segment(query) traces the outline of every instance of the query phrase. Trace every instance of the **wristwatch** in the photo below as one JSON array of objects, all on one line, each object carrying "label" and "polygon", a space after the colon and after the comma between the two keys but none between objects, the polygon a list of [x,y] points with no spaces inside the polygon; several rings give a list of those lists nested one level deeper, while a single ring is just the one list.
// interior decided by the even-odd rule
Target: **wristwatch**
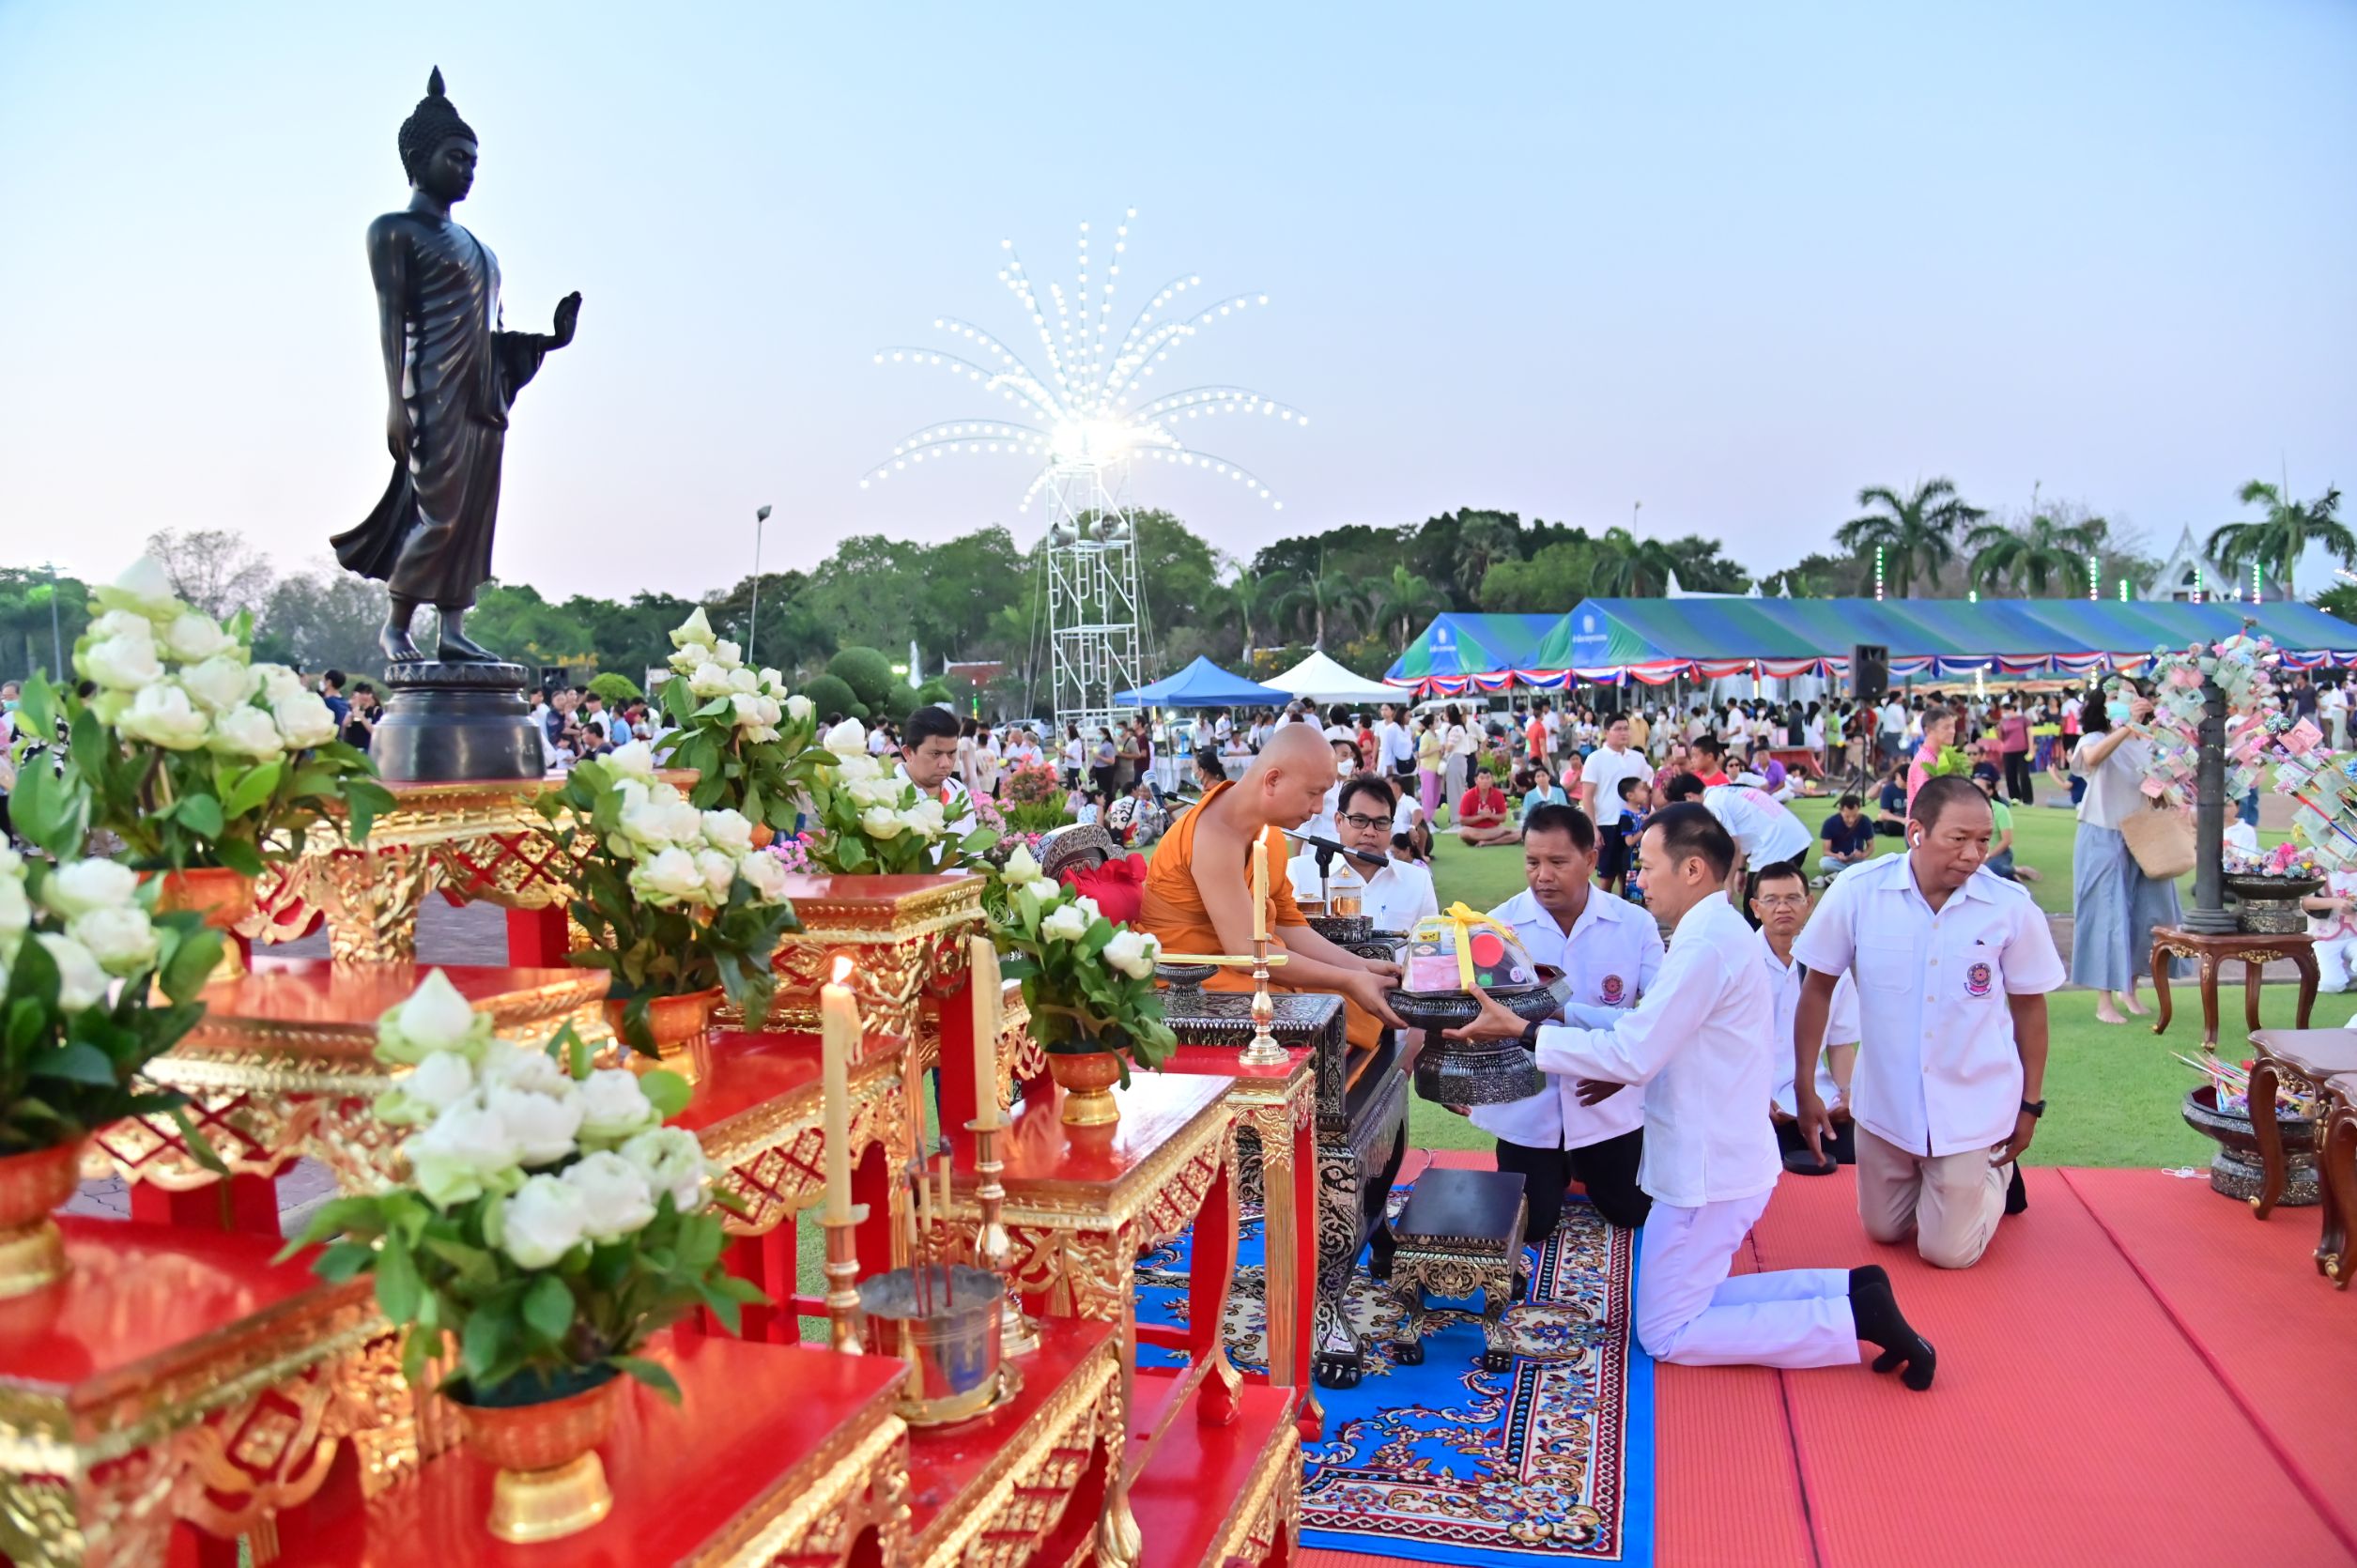
[{"label": "wristwatch", "polygon": [[1530,1021],[1519,1038],[1519,1042],[1522,1048],[1534,1053],[1538,1041],[1543,1021]]},{"label": "wristwatch", "polygon": [[2024,1099],[2021,1103],[2021,1112],[2036,1118],[2042,1118],[2046,1109],[2045,1099],[2034,1100]]}]

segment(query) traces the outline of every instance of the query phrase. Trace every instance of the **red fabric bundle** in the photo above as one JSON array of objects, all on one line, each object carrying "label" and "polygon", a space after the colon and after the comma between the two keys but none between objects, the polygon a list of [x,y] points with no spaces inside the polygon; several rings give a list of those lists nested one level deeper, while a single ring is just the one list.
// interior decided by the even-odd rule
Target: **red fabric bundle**
[{"label": "red fabric bundle", "polygon": [[1068,869],[1062,875],[1062,881],[1078,894],[1094,899],[1104,916],[1118,924],[1134,924],[1142,913],[1143,884],[1148,868],[1146,858],[1135,853],[1107,861],[1102,867]]}]

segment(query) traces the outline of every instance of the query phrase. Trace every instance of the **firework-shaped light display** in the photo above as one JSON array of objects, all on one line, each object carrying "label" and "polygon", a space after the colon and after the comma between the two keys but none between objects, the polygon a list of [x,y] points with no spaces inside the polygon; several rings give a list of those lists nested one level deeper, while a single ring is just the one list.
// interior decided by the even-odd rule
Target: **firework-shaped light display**
[{"label": "firework-shaped light display", "polygon": [[1055,716],[1091,726],[1117,716],[1112,694],[1143,684],[1142,611],[1127,474],[1133,459],[1197,469],[1240,486],[1276,510],[1284,505],[1256,473],[1196,444],[1203,421],[1252,418],[1306,427],[1306,414],[1243,387],[1212,383],[1164,392],[1171,354],[1210,326],[1269,303],[1266,294],[1244,293],[1210,300],[1194,274],[1176,276],[1152,292],[1117,333],[1114,323],[1133,208],[1114,230],[1109,253],[1079,225],[1076,285],[1036,284],[1009,239],[998,277],[1028,319],[1040,346],[1032,361],[972,322],[942,315],[933,326],[952,341],[947,348],[899,346],[878,351],[875,361],[939,368],[1009,406],[1004,416],[933,423],[910,434],[860,480],[866,489],[952,455],[1020,457],[1033,465],[1019,510],[1047,492],[1049,519],[1042,565],[1048,578]]}]

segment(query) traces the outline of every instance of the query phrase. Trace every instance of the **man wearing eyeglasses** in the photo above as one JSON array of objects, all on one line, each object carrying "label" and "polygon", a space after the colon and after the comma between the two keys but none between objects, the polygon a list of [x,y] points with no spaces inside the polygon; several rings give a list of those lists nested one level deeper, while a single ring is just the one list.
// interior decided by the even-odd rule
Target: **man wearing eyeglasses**
[{"label": "man wearing eyeglasses", "polygon": [[[1834,986],[1813,1081],[1816,1094],[1833,1120],[1833,1130],[1823,1138],[1825,1160],[1809,1147],[1795,1119],[1795,1062],[1792,1053],[1776,1053],[1779,1080],[1772,1097],[1770,1116],[1787,1169],[1807,1175],[1831,1174],[1836,1165],[1856,1163],[1854,1127],[1847,1103],[1860,1032],[1856,986],[1852,975],[1844,971]],[[1808,886],[1799,867],[1786,862],[1760,871],[1749,904],[1758,926],[1762,961],[1775,1003],[1773,1038],[1780,1042],[1793,1038],[1793,1022],[1808,971],[1793,960],[1793,945],[1810,916]]]},{"label": "man wearing eyeglasses", "polygon": [[1333,821],[1336,840],[1355,853],[1348,857],[1331,855],[1332,869],[1321,873],[1317,852],[1312,849],[1291,858],[1286,867],[1296,899],[1323,899],[1324,879],[1347,863],[1364,884],[1361,912],[1373,918],[1375,930],[1406,932],[1416,920],[1439,914],[1436,890],[1429,870],[1422,865],[1392,858],[1389,852],[1394,831],[1395,798],[1390,782],[1375,775],[1360,773],[1338,787]]}]

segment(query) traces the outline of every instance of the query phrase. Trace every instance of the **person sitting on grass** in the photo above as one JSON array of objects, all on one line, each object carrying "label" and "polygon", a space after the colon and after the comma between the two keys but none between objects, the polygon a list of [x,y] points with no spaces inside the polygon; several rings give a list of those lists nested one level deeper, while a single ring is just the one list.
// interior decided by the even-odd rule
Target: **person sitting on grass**
[{"label": "person sitting on grass", "polygon": [[1892,764],[1878,792],[1878,808],[1874,822],[1874,832],[1878,837],[1905,838],[1908,796],[1906,787],[1907,764],[1903,761]]},{"label": "person sitting on grass", "polygon": [[1465,844],[1478,846],[1517,842],[1520,837],[1520,828],[1509,821],[1506,796],[1489,771],[1476,768],[1471,787],[1463,793],[1456,807],[1456,833]]},{"label": "person sitting on grass", "polygon": [[1818,836],[1826,848],[1818,860],[1819,870],[1828,879],[1854,865],[1872,857],[1876,853],[1873,841],[1878,828],[1864,817],[1861,799],[1853,793],[1841,796],[1836,813],[1826,818]]},{"label": "person sitting on grass", "polygon": [[1517,787],[1521,792],[1520,819],[1526,826],[1533,812],[1543,806],[1570,804],[1561,785],[1556,782],[1549,767],[1542,761],[1517,776]]},{"label": "person sitting on grass", "polygon": [[1999,772],[1995,764],[1984,761],[1973,766],[1972,780],[1989,800],[1993,815],[1993,834],[1984,869],[2006,881],[2024,881],[2015,863],[2013,849],[2014,833],[2010,807],[1998,794]]}]

